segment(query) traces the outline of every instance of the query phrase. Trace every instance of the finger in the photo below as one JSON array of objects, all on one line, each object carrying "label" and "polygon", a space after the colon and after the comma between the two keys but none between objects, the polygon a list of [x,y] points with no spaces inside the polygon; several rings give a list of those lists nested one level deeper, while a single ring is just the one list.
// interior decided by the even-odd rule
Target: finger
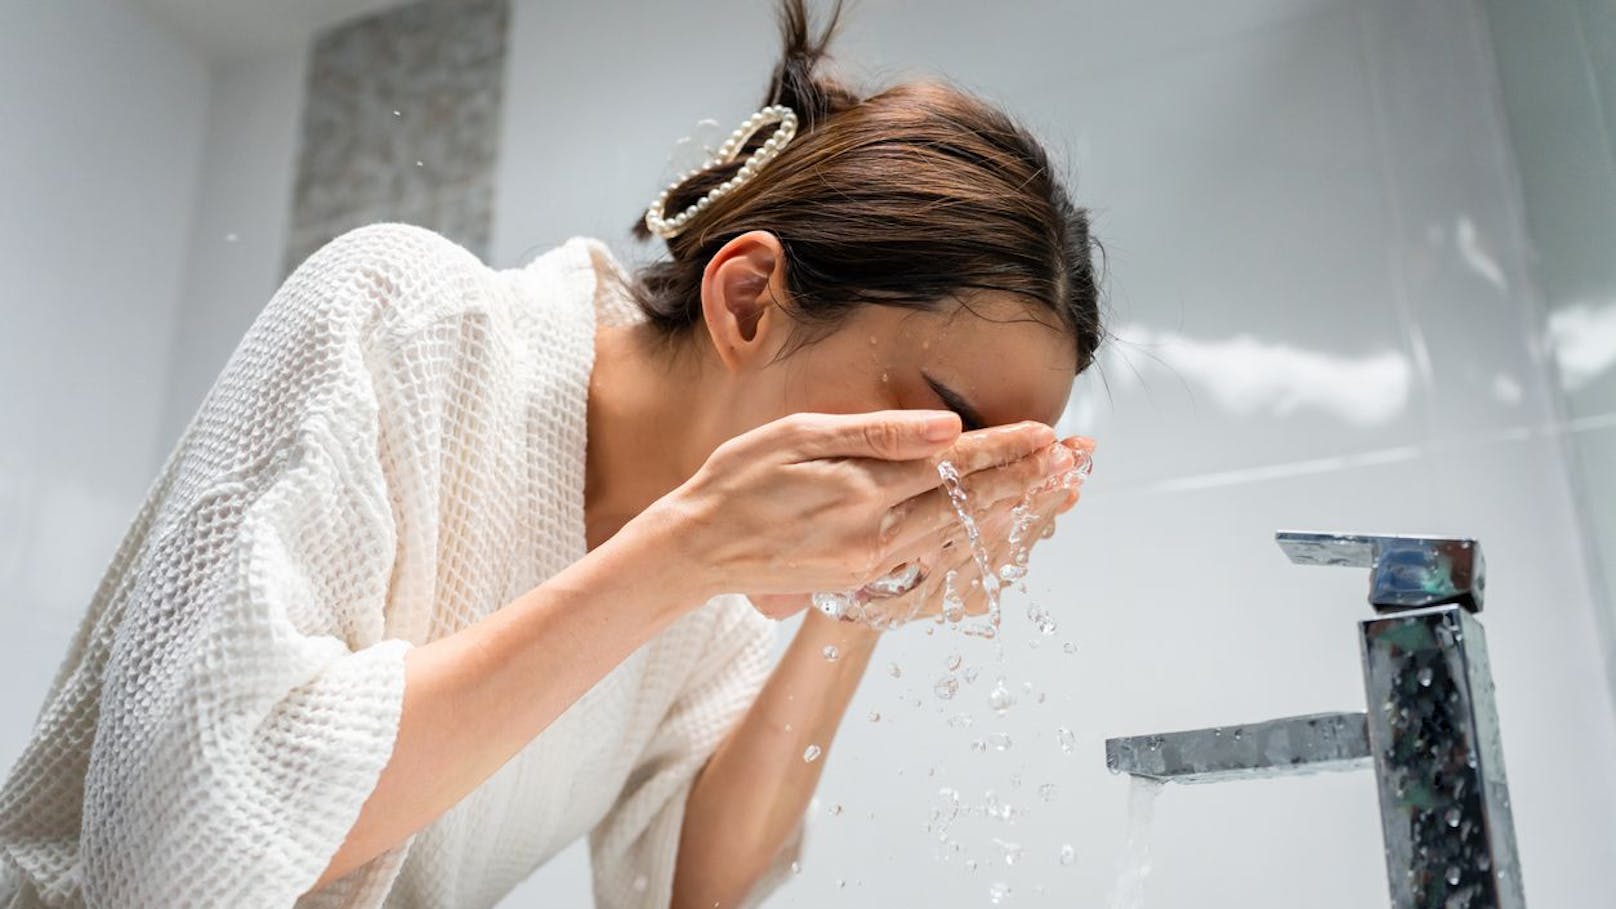
[{"label": "finger", "polygon": [[1066,446],[1053,444],[1013,462],[979,471],[962,479],[961,484],[967,495],[967,500],[982,509],[992,508],[1014,499],[1018,499],[1033,490],[1039,483],[1075,467],[1077,456]]},{"label": "finger", "polygon": [[900,409],[848,414],[796,413],[777,421],[777,432],[784,436],[784,445],[794,462],[822,458],[869,458],[888,461],[905,461],[930,457],[943,451],[960,436],[960,418],[950,411]]},{"label": "finger", "polygon": [[1034,421],[1022,421],[961,434],[953,447],[929,457],[912,461],[873,461],[865,466],[877,483],[887,491],[887,501],[894,504],[941,486],[940,462],[947,459],[962,477],[978,471],[1013,462],[1046,447],[1054,447],[1053,430],[1045,424]]},{"label": "finger", "polygon": [[1053,429],[1046,424],[1030,420],[982,429],[962,434],[945,455],[962,476],[980,470],[1012,462],[1056,441]]},{"label": "finger", "polygon": [[[979,471],[961,480],[967,504],[973,514],[985,514],[1021,496],[1041,480],[1071,466],[1071,453],[1062,446],[1052,445],[1031,456],[1026,456],[1008,464]],[[960,524],[958,513],[947,490],[937,486],[892,506],[891,524],[893,528],[890,546],[897,551],[910,552],[919,547],[923,547],[941,532]]]}]

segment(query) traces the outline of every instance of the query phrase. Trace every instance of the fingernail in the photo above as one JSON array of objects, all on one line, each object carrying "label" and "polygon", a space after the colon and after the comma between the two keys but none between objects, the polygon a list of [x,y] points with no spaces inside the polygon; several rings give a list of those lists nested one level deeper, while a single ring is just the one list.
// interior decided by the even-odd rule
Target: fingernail
[{"label": "fingernail", "polygon": [[932,418],[926,421],[923,429],[924,437],[930,441],[945,441],[953,438],[958,432],[960,428],[960,422],[958,417],[952,414]]}]

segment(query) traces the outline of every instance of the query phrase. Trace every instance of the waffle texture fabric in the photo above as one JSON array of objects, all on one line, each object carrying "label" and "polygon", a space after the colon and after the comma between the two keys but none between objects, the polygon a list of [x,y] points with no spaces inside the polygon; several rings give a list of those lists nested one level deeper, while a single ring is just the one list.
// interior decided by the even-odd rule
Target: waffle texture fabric
[{"label": "waffle texture fabric", "polygon": [[[738,594],[721,595],[684,615],[626,659],[478,788],[416,835],[347,875],[307,894],[341,844],[389,758],[398,729],[408,650],[471,625],[585,555],[584,498],[587,394],[597,326],[641,317],[605,274],[623,270],[600,240],[577,236],[516,268],[495,270],[458,244],[424,227],[384,221],[347,231],[309,256],[282,284],[248,330],[168,457],[100,582],[19,759],[0,790],[0,907],[491,907],[549,857],[587,834],[596,905],[608,909],[667,906],[686,797],[696,772],[754,698],[768,673],[775,626]],[[803,847],[802,822],[746,902],[753,906],[779,885]]]}]

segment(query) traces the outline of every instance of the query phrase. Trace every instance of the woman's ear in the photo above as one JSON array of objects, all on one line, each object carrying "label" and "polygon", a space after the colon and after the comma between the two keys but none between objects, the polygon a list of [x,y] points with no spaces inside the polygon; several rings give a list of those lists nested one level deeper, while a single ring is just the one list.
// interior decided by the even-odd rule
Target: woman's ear
[{"label": "woman's ear", "polygon": [[778,306],[785,294],[785,257],[778,239],[769,231],[755,230],[734,237],[716,252],[705,268],[701,288],[703,318],[719,359],[733,372],[770,361],[781,344],[781,330],[786,325]]}]

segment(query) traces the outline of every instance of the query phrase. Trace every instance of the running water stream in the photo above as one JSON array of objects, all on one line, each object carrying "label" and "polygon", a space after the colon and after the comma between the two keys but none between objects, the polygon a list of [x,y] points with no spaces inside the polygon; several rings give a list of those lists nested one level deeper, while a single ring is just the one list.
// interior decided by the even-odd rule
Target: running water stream
[{"label": "running water stream", "polygon": [[1141,909],[1144,883],[1151,870],[1150,854],[1151,830],[1156,800],[1165,783],[1151,778],[1135,776],[1130,778],[1129,805],[1126,848],[1116,884],[1109,901],[1109,909]]}]

